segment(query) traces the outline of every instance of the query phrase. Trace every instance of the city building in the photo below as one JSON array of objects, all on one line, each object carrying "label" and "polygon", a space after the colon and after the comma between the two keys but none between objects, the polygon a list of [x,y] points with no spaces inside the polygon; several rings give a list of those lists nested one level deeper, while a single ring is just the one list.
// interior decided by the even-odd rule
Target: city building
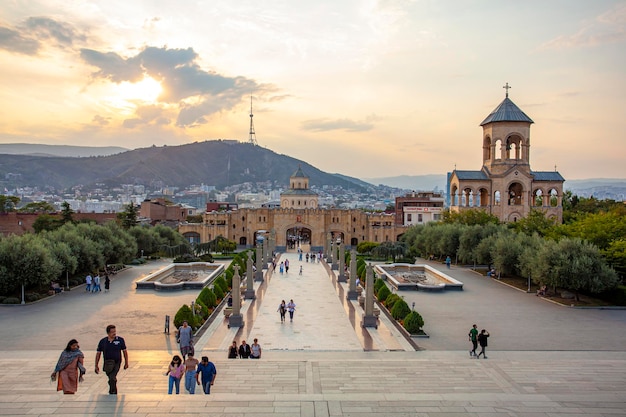
[{"label": "city building", "polygon": [[443,194],[431,191],[425,192],[411,192],[402,197],[396,197],[395,202],[395,216],[396,224],[409,226],[412,225],[424,224],[430,222],[440,220],[444,207],[444,198]]},{"label": "city building", "polygon": [[497,216],[502,222],[514,222],[527,216],[532,209],[541,209],[547,217],[562,223],[562,202],[564,178],[556,171],[532,171],[530,165],[530,127],[533,121],[508,98],[509,87],[507,82],[505,98],[480,125],[483,129],[482,147],[483,165],[479,171],[455,170],[448,175],[450,210],[454,212],[478,208]]},{"label": "city building", "polygon": [[253,247],[258,233],[275,232],[277,250],[284,250],[299,244],[313,251],[323,250],[329,236],[334,242],[338,240],[353,247],[364,241],[380,242],[395,241],[405,232],[408,226],[396,224],[395,214],[366,212],[358,209],[318,208],[318,195],[309,189],[309,177],[299,168],[290,178],[290,188],[280,194],[280,207],[242,208],[220,211],[207,209],[202,223],[182,223],[178,229],[190,242],[201,243],[209,242],[219,236],[225,237],[243,247]]},{"label": "city building", "polygon": [[175,204],[163,198],[155,198],[157,199],[146,200],[141,203],[139,216],[143,218],[150,219],[151,224],[167,221],[171,221],[180,222],[185,221],[189,212],[188,208],[179,204]]}]

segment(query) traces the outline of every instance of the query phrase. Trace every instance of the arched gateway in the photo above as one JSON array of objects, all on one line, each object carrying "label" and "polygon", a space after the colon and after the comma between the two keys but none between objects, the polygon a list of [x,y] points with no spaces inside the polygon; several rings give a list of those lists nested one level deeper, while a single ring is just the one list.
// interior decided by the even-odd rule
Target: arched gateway
[{"label": "arched gateway", "polygon": [[242,247],[253,247],[255,240],[256,231],[275,232],[277,251],[285,251],[297,242],[305,242],[310,244],[310,251],[323,251],[331,232],[335,239],[339,237],[344,244],[354,247],[364,241],[380,242],[389,241],[402,234],[408,226],[396,223],[394,213],[367,213],[362,210],[333,208],[323,209],[318,207],[318,195],[309,188],[309,178],[300,167],[290,178],[290,189],[281,194],[281,208],[268,207],[239,209],[219,212],[213,211],[205,213],[201,224],[187,223],[179,226],[179,231],[186,236],[192,236],[201,243],[209,241],[220,235],[238,243]]}]

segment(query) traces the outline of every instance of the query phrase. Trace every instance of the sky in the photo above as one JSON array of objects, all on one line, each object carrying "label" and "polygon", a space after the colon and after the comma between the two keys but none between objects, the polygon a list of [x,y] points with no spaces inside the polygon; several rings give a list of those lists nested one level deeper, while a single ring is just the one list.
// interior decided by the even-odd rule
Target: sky
[{"label": "sky", "polygon": [[79,1],[75,0],[2,0],[0,14],[0,143],[31,143],[138,148],[220,139],[249,140],[251,97],[258,145],[304,161],[324,171],[365,178],[446,173],[454,169],[479,170],[482,164],[482,128],[478,125],[505,97],[504,83],[510,83],[509,98],[536,122],[531,127],[531,168],[536,171],[558,170],[566,179],[597,178],[626,178],[626,40],[626,1],[589,0],[336,0],[332,1],[262,0],[132,0]]}]

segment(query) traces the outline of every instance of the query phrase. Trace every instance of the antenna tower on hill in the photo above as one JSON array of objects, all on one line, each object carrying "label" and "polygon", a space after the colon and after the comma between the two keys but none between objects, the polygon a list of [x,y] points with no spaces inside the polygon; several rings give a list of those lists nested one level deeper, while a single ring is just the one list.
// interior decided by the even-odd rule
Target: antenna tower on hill
[{"label": "antenna tower on hill", "polygon": [[250,96],[251,105],[250,108],[250,120],[249,139],[249,143],[256,146],[258,145],[256,138],[253,121],[252,102],[252,96]]}]

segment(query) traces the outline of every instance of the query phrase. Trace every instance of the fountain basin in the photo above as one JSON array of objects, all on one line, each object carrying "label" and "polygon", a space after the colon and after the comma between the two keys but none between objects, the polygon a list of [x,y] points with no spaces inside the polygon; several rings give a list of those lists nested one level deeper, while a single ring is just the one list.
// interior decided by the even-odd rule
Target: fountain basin
[{"label": "fountain basin", "polygon": [[411,264],[395,263],[396,264],[375,265],[375,271],[393,287],[397,290],[441,291],[448,290],[463,290],[463,283],[428,265]]},{"label": "fountain basin", "polygon": [[136,289],[151,289],[159,291],[165,291],[189,289],[202,289],[224,272],[224,265],[201,262],[195,262],[193,263],[181,263],[171,264],[159,270],[136,282]]}]

